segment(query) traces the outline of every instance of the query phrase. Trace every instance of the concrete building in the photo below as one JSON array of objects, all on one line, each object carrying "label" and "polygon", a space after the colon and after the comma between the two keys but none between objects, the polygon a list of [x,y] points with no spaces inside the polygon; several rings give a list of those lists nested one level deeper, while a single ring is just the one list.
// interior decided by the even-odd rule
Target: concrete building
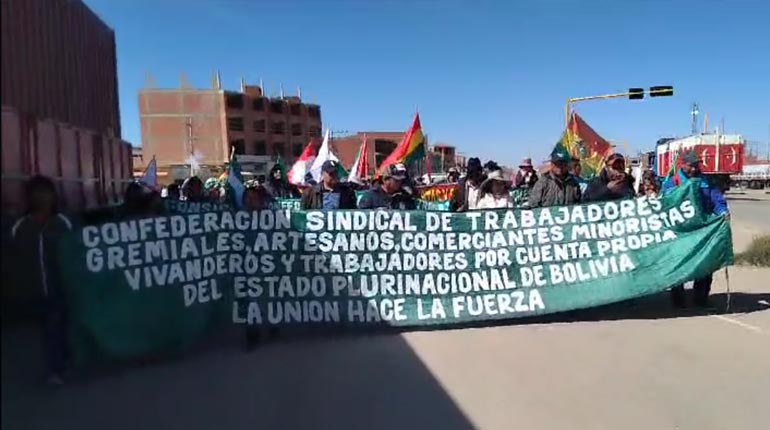
[{"label": "concrete building", "polygon": [[150,78],[147,87],[139,91],[139,103],[142,139],[142,158],[145,164],[155,156],[161,182],[166,183],[184,179],[193,171],[197,176],[206,177],[220,174],[232,151],[236,153],[246,176],[266,174],[279,155],[288,166],[300,155],[304,147],[310,140],[321,136],[321,111],[319,105],[303,103],[299,96],[281,97],[266,97],[259,86],[241,84],[240,91],[223,90],[218,73],[212,78],[212,89],[191,89],[182,78],[182,87],[174,89],[155,89]]}]

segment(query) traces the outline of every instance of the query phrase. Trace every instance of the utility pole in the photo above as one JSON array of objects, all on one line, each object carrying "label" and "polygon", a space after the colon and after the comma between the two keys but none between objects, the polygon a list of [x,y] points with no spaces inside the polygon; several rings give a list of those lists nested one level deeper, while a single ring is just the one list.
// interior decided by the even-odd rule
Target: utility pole
[{"label": "utility pole", "polygon": [[699,108],[697,103],[693,103],[691,110],[691,134],[694,135],[698,134],[697,131],[698,122]]},{"label": "utility pole", "polygon": [[190,177],[195,176],[194,162],[194,141],[193,132],[192,117],[188,116],[186,119],[187,139],[187,147],[189,148],[189,152],[190,158],[189,157],[190,165]]}]

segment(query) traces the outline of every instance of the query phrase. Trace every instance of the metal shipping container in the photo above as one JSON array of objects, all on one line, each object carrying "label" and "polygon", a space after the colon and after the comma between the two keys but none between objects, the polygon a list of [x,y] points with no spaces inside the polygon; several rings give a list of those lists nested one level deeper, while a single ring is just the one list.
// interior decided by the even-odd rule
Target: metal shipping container
[{"label": "metal shipping container", "polygon": [[13,108],[2,107],[2,210],[5,215],[15,215],[23,211],[23,182],[34,174],[41,174],[52,178],[57,185],[65,210],[74,212],[106,205],[119,201],[127,184],[132,180],[132,153],[130,144],[117,138],[98,134],[91,131],[53,120],[42,120],[31,115],[21,114]]}]

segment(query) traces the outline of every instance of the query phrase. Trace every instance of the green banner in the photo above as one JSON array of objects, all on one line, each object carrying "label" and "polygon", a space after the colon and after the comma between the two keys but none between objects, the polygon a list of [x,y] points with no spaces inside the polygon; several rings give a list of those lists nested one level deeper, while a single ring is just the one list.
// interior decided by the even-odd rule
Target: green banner
[{"label": "green banner", "polygon": [[74,335],[79,356],[134,357],[183,347],[223,325],[233,323],[265,325],[411,326],[440,325],[449,327],[473,321],[489,321],[539,315],[601,305],[662,291],[674,285],[707,275],[733,261],[730,225],[725,219],[701,211],[696,183],[683,186],[659,200],[645,198],[594,204],[523,210],[478,211],[465,213],[413,211],[283,211],[191,213],[86,226],[63,241],[61,256],[63,275],[72,302]]},{"label": "green banner", "polygon": [[[417,199],[417,210],[434,211],[450,211],[450,201],[430,201],[419,199]],[[276,201],[279,208],[283,209],[287,209],[295,211],[301,211],[300,199],[277,199]],[[358,204],[365,193],[364,191],[357,191],[355,194]]]}]

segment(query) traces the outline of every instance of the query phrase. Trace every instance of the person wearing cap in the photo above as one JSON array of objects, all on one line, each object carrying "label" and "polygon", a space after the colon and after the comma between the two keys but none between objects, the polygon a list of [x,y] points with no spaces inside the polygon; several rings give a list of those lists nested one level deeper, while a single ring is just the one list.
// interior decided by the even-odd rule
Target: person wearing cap
[{"label": "person wearing cap", "polygon": [[450,207],[453,212],[461,212],[476,209],[481,184],[486,178],[479,158],[473,157],[468,160],[466,168],[466,177],[460,180],[458,184],[457,190],[454,194],[450,203]]},{"label": "person wearing cap", "polygon": [[573,176],[569,174],[569,165],[572,161],[572,157],[564,151],[560,150],[555,150],[551,155],[549,171],[540,177],[530,192],[528,204],[530,208],[555,206],[576,204],[581,202],[581,196],[579,184],[575,180]]},{"label": "person wearing cap", "polygon": [[476,206],[477,209],[486,209],[509,208],[514,207],[512,198],[508,190],[510,183],[505,177],[501,169],[497,169],[489,172],[486,178],[480,187],[479,200]]},{"label": "person wearing cap", "polygon": [[519,169],[514,179],[513,184],[514,188],[522,188],[531,189],[538,180],[537,172],[536,174],[531,158],[525,158],[519,166]]},{"label": "person wearing cap", "polygon": [[281,199],[300,198],[300,191],[294,185],[290,184],[284,171],[284,166],[280,163],[276,163],[271,169],[264,188],[271,194],[273,198]]},{"label": "person wearing cap", "polygon": [[356,209],[356,201],[355,192],[347,184],[340,182],[338,175],[338,162],[333,160],[328,160],[323,163],[321,171],[321,182],[308,189],[302,194],[301,205],[302,210],[306,210],[321,209],[325,210],[342,209]]},{"label": "person wearing cap", "polygon": [[598,175],[590,181],[583,194],[582,202],[599,202],[631,198],[635,197],[634,182],[633,177],[625,172],[625,159],[623,155],[615,152],[606,159],[605,166]]},{"label": "person wearing cap", "polygon": [[[722,191],[715,187],[711,187],[705,178],[701,177],[700,166],[700,159],[694,151],[687,151],[681,155],[681,167],[670,177],[664,181],[661,191],[664,195],[679,186],[687,183],[692,180],[697,180],[699,189],[700,201],[703,210],[718,215],[723,216],[729,220],[729,210]],[[695,305],[706,308],[710,307],[709,296],[711,286],[713,279],[713,273],[702,278],[694,280],[693,287]],[[672,303],[676,307],[685,307],[685,301],[684,284],[672,287],[671,294]]]},{"label": "person wearing cap", "polygon": [[412,210],[416,209],[416,202],[411,193],[404,189],[405,181],[408,179],[407,170],[403,164],[397,163],[388,166],[381,185],[374,187],[365,193],[358,205],[360,209],[378,209],[383,208],[387,209],[408,210]]}]

